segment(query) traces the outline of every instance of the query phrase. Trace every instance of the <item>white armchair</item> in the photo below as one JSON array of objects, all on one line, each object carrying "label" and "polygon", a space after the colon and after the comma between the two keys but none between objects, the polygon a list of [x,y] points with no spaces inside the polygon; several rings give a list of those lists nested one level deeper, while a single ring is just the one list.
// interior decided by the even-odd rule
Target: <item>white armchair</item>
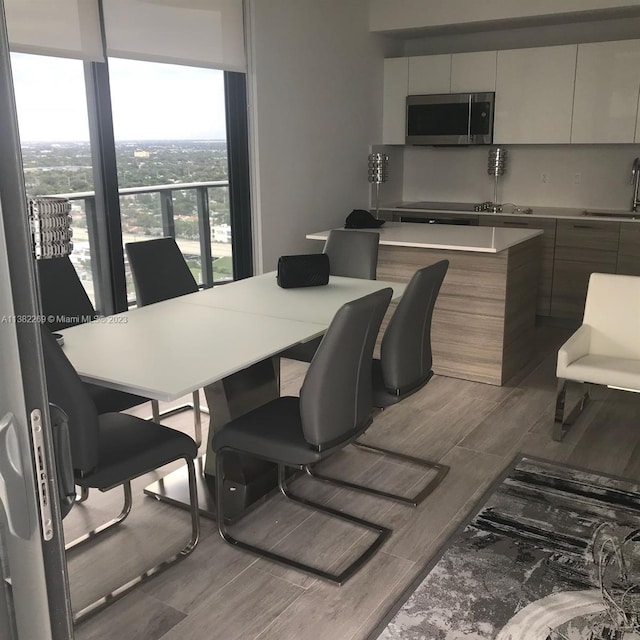
[{"label": "white armchair", "polygon": [[[579,328],[559,350],[557,362],[558,387],[553,438],[560,441],[589,400],[589,385],[594,384],[640,393],[640,277],[609,274],[593,273],[590,277],[583,322]],[[567,387],[571,381],[585,385],[586,389],[567,417],[565,417],[565,402]]]}]

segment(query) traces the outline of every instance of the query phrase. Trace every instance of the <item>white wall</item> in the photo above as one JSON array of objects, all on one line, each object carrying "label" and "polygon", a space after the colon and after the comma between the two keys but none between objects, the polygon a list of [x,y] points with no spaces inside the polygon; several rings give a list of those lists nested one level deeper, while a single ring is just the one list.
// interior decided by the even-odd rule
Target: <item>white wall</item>
[{"label": "white wall", "polygon": [[353,208],[366,208],[369,204],[369,185],[367,179],[367,158],[372,142],[381,138],[382,59],[385,53],[381,37],[369,33],[369,0],[249,0],[249,70],[250,114],[253,159],[254,233],[257,272],[274,269],[280,255],[318,250],[318,244],[304,239],[307,233],[343,224],[346,216]]},{"label": "white wall", "polygon": [[[532,206],[629,209],[632,197],[631,166],[634,158],[640,155],[640,145],[507,145],[508,155],[506,173],[500,179],[499,201]],[[407,201],[423,201],[481,202],[493,200],[493,178],[487,174],[488,147],[437,148],[431,147],[406,147],[404,153],[404,170],[403,199]],[[548,174],[548,183],[541,182],[542,172]],[[394,171],[390,163],[389,170]]]},{"label": "white wall", "polygon": [[489,22],[495,20],[510,20],[537,17],[556,16],[566,13],[621,9],[640,6],[640,0],[452,0],[370,0],[370,25],[372,31],[414,29]]}]

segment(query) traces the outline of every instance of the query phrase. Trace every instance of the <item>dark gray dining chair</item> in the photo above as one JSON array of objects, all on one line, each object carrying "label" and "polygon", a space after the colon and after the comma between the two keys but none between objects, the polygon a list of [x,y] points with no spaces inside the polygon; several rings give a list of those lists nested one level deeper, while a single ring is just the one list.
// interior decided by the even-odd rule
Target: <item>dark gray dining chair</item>
[{"label": "dark gray dining chair", "polygon": [[[165,237],[138,242],[126,243],[125,247],[136,293],[136,304],[141,307],[196,292],[198,291],[198,285],[187,264],[181,251],[174,238]],[[190,410],[194,410],[194,426],[196,443],[200,446],[202,439],[201,412],[208,413],[208,409],[200,405],[200,393],[196,389],[192,395],[192,403],[187,403],[160,413],[158,404],[155,400],[153,404],[153,419],[157,422],[164,418]]]},{"label": "dark gray dining chair", "polygon": [[374,280],[376,279],[379,242],[380,234],[376,231],[370,231],[335,229],[330,231],[324,247],[323,252],[329,256],[331,275]]},{"label": "dark gray dining chair", "polygon": [[130,513],[132,505],[131,480],[176,460],[184,459],[187,464],[189,480],[189,499],[191,518],[191,531],[189,539],[179,552],[74,614],[74,621],[82,620],[128,592],[143,581],[191,553],[199,538],[199,516],[194,459],[198,448],[192,438],[176,430],[125,413],[110,413],[99,415],[95,405],[72,365],[49,331],[43,326],[41,333],[49,401],[66,413],[75,485],[85,489],[97,489],[104,492],[122,485],[124,492],[124,504],[120,514],[115,518],[66,545],[67,552],[120,524]]},{"label": "dark gray dining chair", "polygon": [[[47,319],[46,324],[49,329],[54,332],[96,319],[98,316],[87,294],[69,257],[63,257],[36,261],[41,301],[42,313]],[[84,383],[99,413],[120,412],[150,401],[148,398],[89,383]]]},{"label": "dark gray dining chair", "polygon": [[[372,400],[371,365],[374,346],[381,322],[392,295],[392,290],[387,288],[343,305],[336,313],[307,372],[299,397],[280,397],[231,421],[215,434],[212,445],[216,455],[216,497],[218,529],[221,537],[230,544],[259,556],[340,584],[347,580],[374,554],[391,532],[387,528],[292,494],[286,484],[285,468],[306,469],[311,465],[332,455],[356,439],[371,424]],[[225,454],[241,453],[274,463],[278,466],[279,489],[285,497],[319,511],[377,533],[375,540],[361,554],[339,573],[333,573],[295,560],[266,548],[234,539],[227,529],[224,508],[226,492],[232,489],[225,481]]]},{"label": "dark gray dining chair", "polygon": [[137,242],[126,243],[125,247],[136,293],[136,301],[139,306],[145,306],[198,291],[198,285],[187,264],[181,251],[174,238],[164,237]]},{"label": "dark gray dining chair", "polygon": [[[386,329],[381,342],[380,359],[373,360],[373,403],[376,408],[383,409],[399,402],[421,389],[433,377],[432,364],[431,327],[434,307],[449,264],[446,259],[418,270],[411,279]],[[442,481],[450,468],[435,462],[364,443],[354,442],[355,446],[436,471],[434,477],[415,495],[411,497],[382,491],[364,485],[352,483],[327,476],[311,467],[308,473],[314,477],[346,487],[363,491],[413,506],[420,504]]]},{"label": "dark gray dining chair", "polygon": [[[356,230],[335,229],[330,231],[323,250],[329,257],[330,275],[365,279],[376,280],[379,241],[380,233]],[[296,345],[279,354],[282,357],[303,362],[311,362],[314,355],[320,343],[321,338],[316,338],[304,343]]]}]

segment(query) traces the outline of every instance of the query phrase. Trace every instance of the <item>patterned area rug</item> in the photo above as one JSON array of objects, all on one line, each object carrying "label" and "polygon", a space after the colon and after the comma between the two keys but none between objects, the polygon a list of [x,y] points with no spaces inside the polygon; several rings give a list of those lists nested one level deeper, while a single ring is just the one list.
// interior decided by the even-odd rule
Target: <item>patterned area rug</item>
[{"label": "patterned area rug", "polygon": [[531,458],[520,458],[491,489],[476,514],[451,537],[445,547],[404,594],[368,639],[385,640],[640,640],[640,485],[618,479]]}]

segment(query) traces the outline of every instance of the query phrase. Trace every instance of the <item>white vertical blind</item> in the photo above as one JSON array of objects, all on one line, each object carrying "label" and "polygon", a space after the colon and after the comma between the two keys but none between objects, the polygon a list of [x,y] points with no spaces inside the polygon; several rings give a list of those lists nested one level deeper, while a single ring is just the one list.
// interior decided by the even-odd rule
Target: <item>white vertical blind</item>
[{"label": "white vertical blind", "polygon": [[246,71],[242,0],[103,0],[106,38],[108,56],[199,66],[239,72]]},{"label": "white vertical blind", "polygon": [[13,51],[36,54],[69,57],[95,61],[104,61],[104,55],[100,32],[98,0],[4,0],[10,48]]}]

